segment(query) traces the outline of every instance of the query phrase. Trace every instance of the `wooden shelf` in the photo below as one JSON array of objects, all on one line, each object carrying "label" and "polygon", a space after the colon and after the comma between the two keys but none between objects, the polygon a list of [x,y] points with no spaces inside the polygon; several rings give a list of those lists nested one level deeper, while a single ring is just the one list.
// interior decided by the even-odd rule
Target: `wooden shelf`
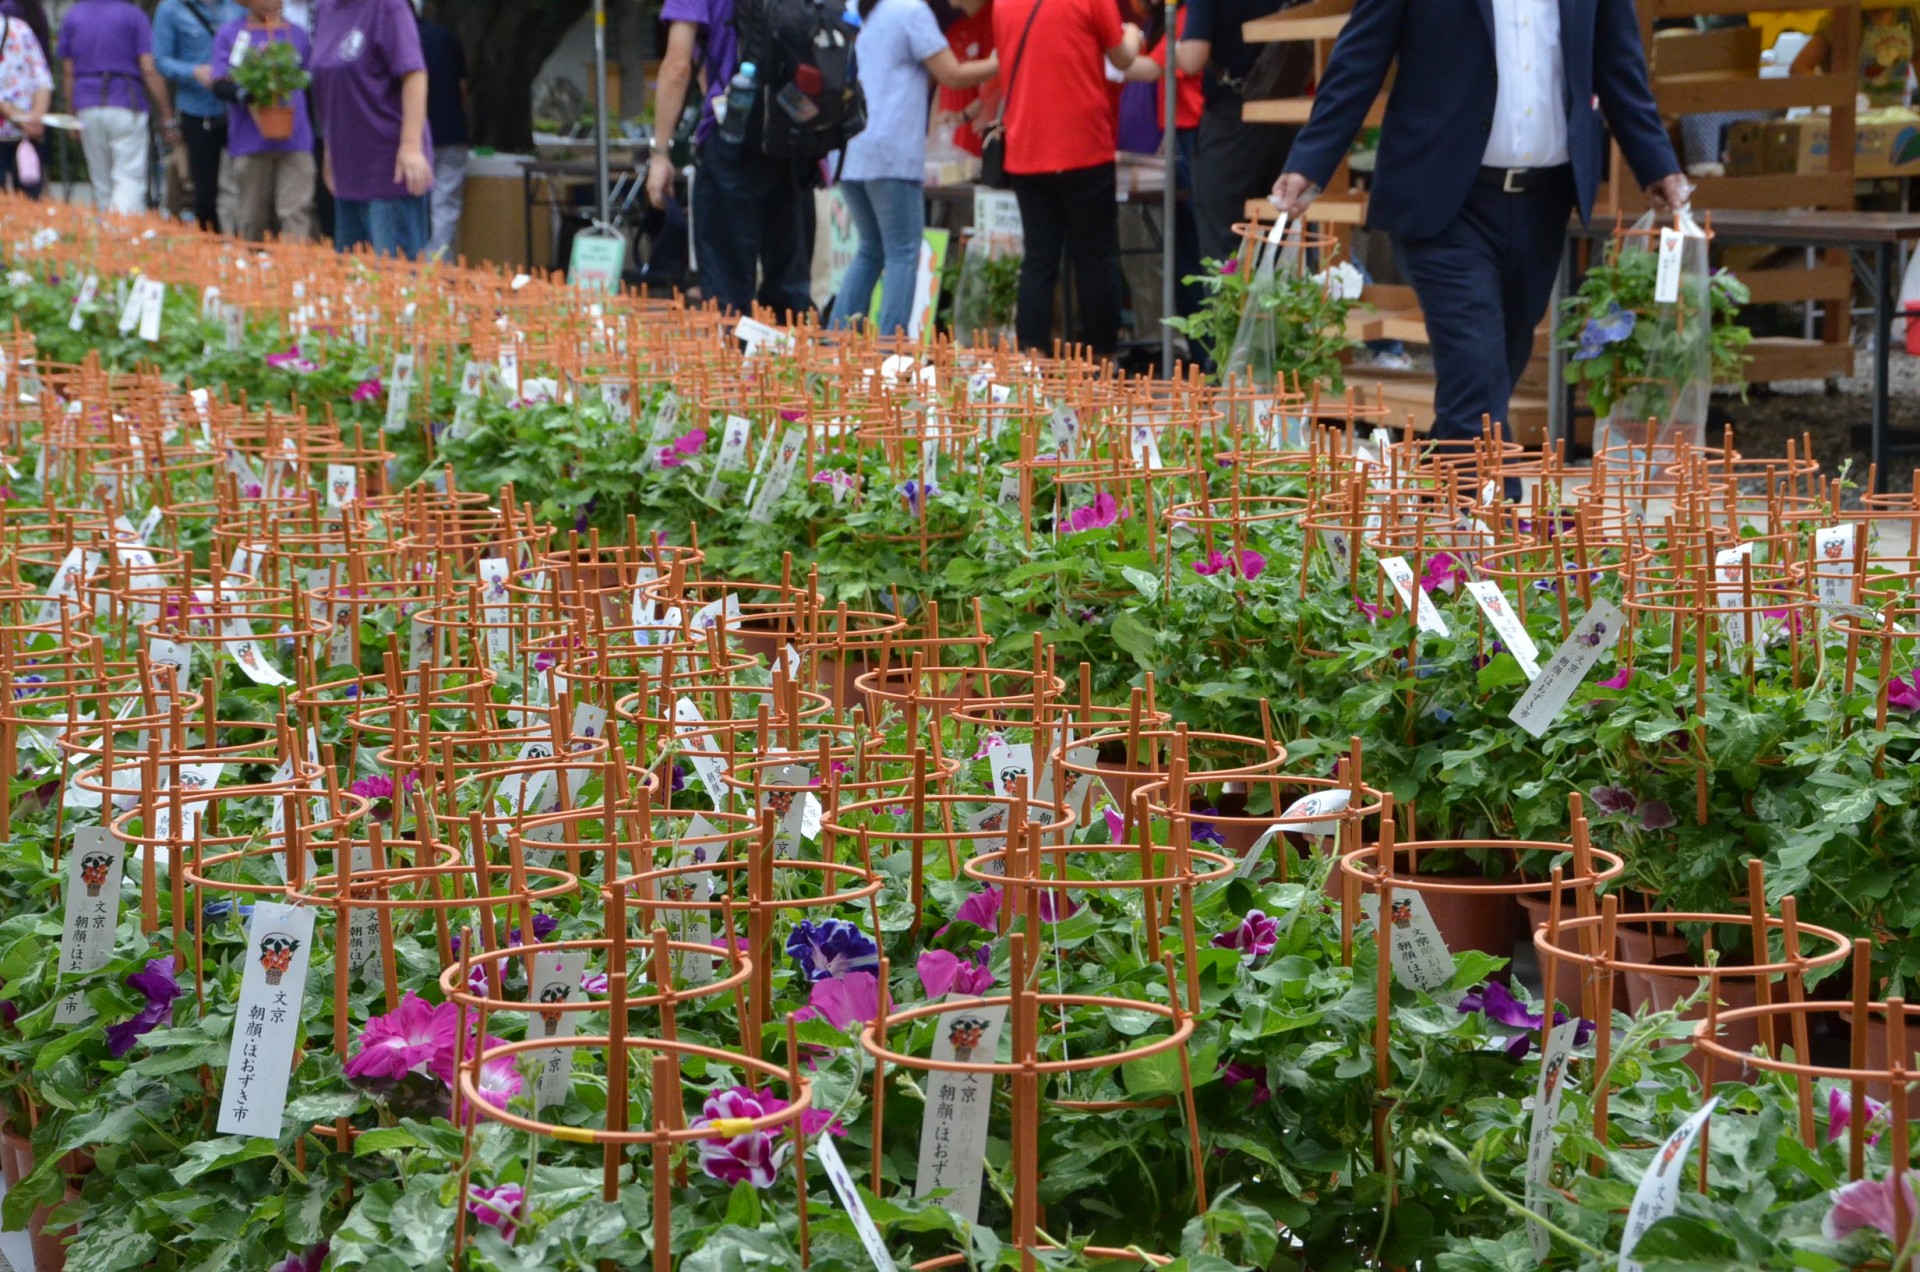
[{"label": "wooden shelf", "polygon": [[1764,383],[1782,380],[1815,380],[1850,375],[1854,369],[1855,351],[1851,343],[1836,343],[1787,337],[1758,337],[1748,346],[1751,359],[1744,373],[1749,383]]},{"label": "wooden shelf", "polygon": [[1741,271],[1738,276],[1748,288],[1754,303],[1796,303],[1812,300],[1851,301],[1854,272],[1845,264],[1812,267],[1772,267]]},{"label": "wooden shelf", "polygon": [[1745,111],[1782,111],[1798,107],[1840,107],[1853,103],[1858,85],[1855,75],[1816,74],[1773,78],[1716,74],[1689,74],[1663,77],[1651,82],[1655,98],[1663,115]]},{"label": "wooden shelf", "polygon": [[1294,6],[1283,13],[1244,22],[1242,29],[1243,39],[1249,43],[1277,42],[1282,41],[1333,40],[1342,30],[1351,11],[1353,0],[1309,0],[1311,2]]}]

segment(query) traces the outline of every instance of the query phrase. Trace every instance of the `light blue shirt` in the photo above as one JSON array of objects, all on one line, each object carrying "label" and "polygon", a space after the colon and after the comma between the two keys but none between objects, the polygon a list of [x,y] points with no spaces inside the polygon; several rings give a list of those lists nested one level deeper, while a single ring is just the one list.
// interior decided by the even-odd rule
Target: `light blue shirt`
[{"label": "light blue shirt", "polygon": [[[176,112],[203,118],[226,116],[226,105],[193,77],[197,66],[209,65],[215,31],[245,14],[235,0],[162,0],[153,18],[153,47],[156,67],[174,89]],[[215,79],[224,76],[226,67],[214,67]],[[195,14],[205,16],[205,24]]]},{"label": "light blue shirt", "polygon": [[923,62],[948,47],[933,13],[924,0],[881,0],[865,17],[856,41],[857,72],[866,98],[867,124],[863,131],[848,142],[842,178],[849,180],[899,179],[923,182],[931,77]]}]

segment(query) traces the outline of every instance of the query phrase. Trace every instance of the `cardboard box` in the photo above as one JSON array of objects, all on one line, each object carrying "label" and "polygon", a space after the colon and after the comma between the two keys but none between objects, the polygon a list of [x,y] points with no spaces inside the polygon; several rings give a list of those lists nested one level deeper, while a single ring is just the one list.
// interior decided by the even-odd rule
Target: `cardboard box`
[{"label": "cardboard box", "polygon": [[1856,126],[1854,172],[1857,177],[1869,178],[1920,175],[1920,118],[1883,123],[1861,123]]},{"label": "cardboard box", "polygon": [[1776,174],[1809,174],[1829,171],[1830,135],[1829,121],[1819,116],[1790,121],[1780,121],[1768,124],[1764,149],[1764,172]]},{"label": "cardboard box", "polygon": [[1740,121],[1730,125],[1727,132],[1725,174],[1730,177],[1743,177],[1763,175],[1767,172],[1765,150],[1767,124],[1759,121]]}]

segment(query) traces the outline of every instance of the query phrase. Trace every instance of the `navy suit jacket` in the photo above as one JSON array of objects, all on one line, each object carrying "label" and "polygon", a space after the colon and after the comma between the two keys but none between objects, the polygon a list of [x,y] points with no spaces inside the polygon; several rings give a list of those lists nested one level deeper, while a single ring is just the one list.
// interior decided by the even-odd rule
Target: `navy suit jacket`
[{"label": "navy suit jacket", "polygon": [[[1358,0],[1334,46],[1309,119],[1293,145],[1285,167],[1325,187],[1378,95],[1391,62],[1398,69],[1386,106],[1368,213],[1369,225],[1413,240],[1434,235],[1454,220],[1477,176],[1492,126],[1497,80],[1491,0]],[[1681,170],[1654,103],[1633,0],[1558,0],[1570,154],[1580,215],[1587,218],[1601,177],[1604,153],[1603,115],[1642,186]]]}]

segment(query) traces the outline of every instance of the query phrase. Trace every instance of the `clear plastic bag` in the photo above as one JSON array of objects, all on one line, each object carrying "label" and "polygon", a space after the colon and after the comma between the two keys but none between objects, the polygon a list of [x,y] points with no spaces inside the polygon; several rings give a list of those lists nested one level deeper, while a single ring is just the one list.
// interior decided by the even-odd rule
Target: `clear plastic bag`
[{"label": "clear plastic bag", "polygon": [[1684,208],[1669,225],[1659,225],[1650,211],[1620,241],[1614,262],[1624,280],[1640,280],[1650,274],[1653,282],[1652,302],[1634,306],[1632,329],[1619,339],[1632,342],[1634,372],[1621,378],[1610,410],[1595,422],[1594,450],[1660,458],[1672,455],[1682,443],[1697,449],[1704,445],[1713,377],[1710,236]]},{"label": "clear plastic bag", "polygon": [[977,225],[966,240],[954,296],[953,325],[955,341],[963,345],[996,345],[1013,339],[1019,277],[1023,255],[1023,241],[1014,212],[1011,223],[1006,215]]}]

